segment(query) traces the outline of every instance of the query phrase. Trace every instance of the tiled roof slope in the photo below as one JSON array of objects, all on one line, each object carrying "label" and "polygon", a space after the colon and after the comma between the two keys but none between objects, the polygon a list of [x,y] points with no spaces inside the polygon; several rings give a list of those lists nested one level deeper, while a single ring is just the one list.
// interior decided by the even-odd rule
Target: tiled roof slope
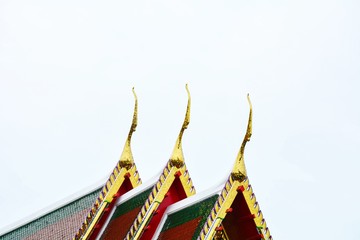
[{"label": "tiled roof slope", "polygon": [[1,236],[0,237],[1,240],[30,240],[49,239],[50,235],[52,240],[71,239],[81,224],[86,215],[91,208],[92,205],[98,196],[101,188],[97,188],[91,192],[77,199],[72,201],[66,205],[54,210],[53,211],[42,216]]},{"label": "tiled roof slope", "polygon": [[218,197],[218,194],[215,194],[202,201],[198,202],[179,211],[168,215],[160,233],[158,240],[175,240],[179,239],[186,240],[191,240],[196,239],[200,232],[214,204]]},{"label": "tiled roof slope", "polygon": [[118,238],[123,238],[126,234],[128,230],[132,225],[133,221],[151,192],[152,188],[147,188],[137,194],[128,200],[124,202],[117,206],[101,238],[103,240],[110,240]]}]

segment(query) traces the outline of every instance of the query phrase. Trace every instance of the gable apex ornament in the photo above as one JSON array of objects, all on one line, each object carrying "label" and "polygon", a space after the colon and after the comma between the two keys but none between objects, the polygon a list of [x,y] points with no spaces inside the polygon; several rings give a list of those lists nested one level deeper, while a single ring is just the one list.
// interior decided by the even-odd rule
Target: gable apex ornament
[{"label": "gable apex ornament", "polygon": [[182,167],[184,164],[184,157],[182,149],[182,137],[185,130],[188,126],[190,122],[190,118],[191,98],[190,94],[187,83],[186,85],[186,89],[188,96],[188,100],[186,112],[184,121],[172,153],[170,160],[171,165],[175,166],[178,168]]},{"label": "gable apex ornament", "polygon": [[249,95],[248,93],[247,98],[250,110],[249,111],[249,115],[247,129],[238,154],[231,174],[233,180],[243,181],[243,180],[247,178],[247,173],[244,160],[244,152],[246,144],[250,139],[252,135],[252,106]]},{"label": "gable apex ornament", "polygon": [[133,166],[134,162],[134,161],[131,149],[131,139],[133,132],[135,132],[136,131],[138,115],[137,116],[138,110],[138,100],[133,86],[132,91],[135,99],[135,103],[134,110],[132,124],[129,131],[127,139],[125,143],[125,145],[119,161],[120,167],[123,167],[127,169],[128,170]]}]

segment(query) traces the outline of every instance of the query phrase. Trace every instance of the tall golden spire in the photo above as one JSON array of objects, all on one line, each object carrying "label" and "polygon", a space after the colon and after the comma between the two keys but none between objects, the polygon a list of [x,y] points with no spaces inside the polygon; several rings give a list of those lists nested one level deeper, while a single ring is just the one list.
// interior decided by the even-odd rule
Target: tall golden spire
[{"label": "tall golden spire", "polygon": [[186,83],[186,89],[188,96],[188,102],[185,117],[182,127],[179,134],[170,159],[170,163],[178,168],[180,168],[184,163],[184,158],[182,149],[182,145],[181,143],[183,134],[185,130],[188,126],[190,122],[190,114],[191,102],[191,98],[190,93],[188,89],[188,85]]},{"label": "tall golden spire", "polygon": [[[249,181],[244,161],[244,152],[246,144],[250,140],[252,133],[252,105],[249,96],[247,96],[250,109],[246,134],[243,140],[232,171],[211,211],[206,220],[198,238],[198,240],[203,240],[218,239],[219,236],[222,239],[262,239],[271,240],[272,238],[252,188]],[[246,229],[243,231],[234,231],[235,228],[240,229]],[[238,196],[242,196],[239,200]]]},{"label": "tall golden spire", "polygon": [[[188,96],[188,102],[184,121],[179,134],[171,156],[159,178],[159,179],[153,186],[151,193],[140,210],[124,239],[128,240],[147,239],[151,239],[159,223],[158,220],[161,219],[166,207],[180,200],[195,194],[195,189],[185,164],[182,148],[182,136],[190,121],[190,110],[191,100],[189,91],[186,84],[186,89]],[[168,198],[166,197],[172,194],[172,197]]]},{"label": "tall golden spire", "polygon": [[[95,239],[99,232],[98,224],[102,221],[106,221],[108,218],[112,208],[114,207],[114,202],[123,194],[141,184],[141,180],[135,165],[131,149],[131,138],[133,133],[136,129],[137,123],[137,117],[138,103],[136,94],[133,87],[132,91],[133,91],[135,102],[132,124],[119,161],[109,177],[103,188],[101,190],[99,196],[96,200],[88,215],[73,239],[74,240],[84,240]],[[130,181],[130,185],[123,183],[127,180]]]},{"label": "tall golden spire", "polygon": [[242,143],[235,163],[231,174],[233,180],[237,180],[241,181],[245,179],[247,177],[247,173],[244,161],[244,151],[246,144],[250,140],[252,133],[252,106],[249,95],[248,93],[247,97],[250,109],[249,113],[249,117],[248,121],[247,130]]},{"label": "tall golden spire", "polygon": [[124,146],[123,151],[120,158],[120,167],[123,167],[127,169],[130,169],[134,163],[134,161],[131,149],[131,138],[134,131],[136,131],[137,124],[137,120],[138,116],[137,117],[138,107],[138,100],[133,86],[132,90],[135,100],[135,104],[133,118],[131,127],[126,141]]}]

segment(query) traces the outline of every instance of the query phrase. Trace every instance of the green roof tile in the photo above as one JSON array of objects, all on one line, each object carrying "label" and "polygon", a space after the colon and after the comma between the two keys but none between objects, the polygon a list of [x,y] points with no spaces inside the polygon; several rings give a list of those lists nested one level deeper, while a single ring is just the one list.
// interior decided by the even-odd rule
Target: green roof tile
[{"label": "green roof tile", "polygon": [[144,205],[144,203],[148,197],[152,190],[152,187],[149,187],[151,188],[144,190],[143,192],[137,193],[139,194],[135,196],[123,203],[118,206],[117,207],[111,219],[112,220],[136,208]]},{"label": "green roof tile", "polygon": [[200,232],[202,227],[203,226],[215,203],[218,198],[218,194],[214,194],[214,195],[206,199],[173,213],[168,215],[168,216],[161,231],[162,233],[166,231],[179,226],[195,219],[199,219],[198,223],[192,239],[196,239]]}]

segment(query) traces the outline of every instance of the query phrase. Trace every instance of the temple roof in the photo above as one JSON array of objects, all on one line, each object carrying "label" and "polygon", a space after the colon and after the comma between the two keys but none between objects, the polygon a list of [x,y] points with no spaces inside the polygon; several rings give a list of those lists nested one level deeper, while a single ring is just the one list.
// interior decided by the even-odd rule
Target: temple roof
[{"label": "temple roof", "polygon": [[195,195],[195,189],[186,166],[182,149],[182,136],[190,121],[190,111],[191,99],[187,86],[188,102],[185,118],[171,156],[160,173],[142,185],[132,155],[130,145],[131,136],[137,126],[137,99],[135,94],[135,104],[133,121],[120,160],[103,186],[99,184],[57,205],[50,211],[44,211],[17,225],[4,231],[1,239],[7,240],[14,239],[90,239],[112,240],[117,239],[139,239],[143,240],[154,239],[166,240],[215,239],[254,239],[271,240],[272,238],[254,193],[245,167],[244,154],[246,143],[250,140],[252,133],[252,106],[248,95],[248,100],[250,108],[247,129],[238,154],[231,172],[217,187],[211,188],[207,191]]},{"label": "temple roof", "polygon": [[244,152],[246,144],[250,140],[252,133],[252,106],[248,95],[248,100],[250,108],[247,130],[231,173],[227,179],[222,184],[222,188],[208,193],[201,197],[193,197],[180,202],[173,207],[169,208],[156,232],[156,239],[181,239],[185,240],[196,239],[272,239],[261,211],[257,202],[248,178],[244,160]]},{"label": "temple roof", "polygon": [[170,158],[159,176],[157,181],[153,183],[151,189],[147,189],[135,196],[136,198],[142,200],[142,205],[132,205],[128,202],[124,203],[127,209],[131,206],[128,211],[122,210],[123,204],[117,205],[115,210],[112,214],[110,222],[105,226],[106,230],[102,230],[102,234],[101,239],[112,239],[116,238],[133,239],[151,239],[164,212],[168,206],[196,193],[195,191],[185,163],[182,148],[182,136],[190,121],[190,112],[191,100],[189,91],[186,84],[186,88],[188,95],[188,102],[184,121]]}]

